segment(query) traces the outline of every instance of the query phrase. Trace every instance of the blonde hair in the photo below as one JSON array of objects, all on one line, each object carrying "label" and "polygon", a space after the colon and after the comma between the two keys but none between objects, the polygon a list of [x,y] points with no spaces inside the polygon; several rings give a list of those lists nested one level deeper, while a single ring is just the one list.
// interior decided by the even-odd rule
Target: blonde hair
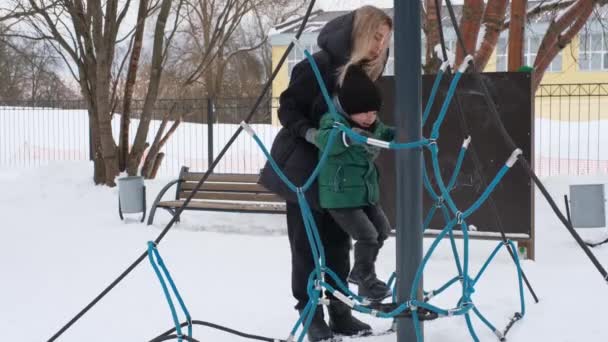
[{"label": "blonde hair", "polygon": [[380,9],[373,6],[368,5],[361,7],[355,11],[355,15],[352,33],[351,34],[352,51],[348,61],[339,71],[338,84],[342,85],[348,68],[352,65],[361,65],[369,77],[374,81],[380,77],[384,68],[387,58],[386,52],[388,48],[390,40],[390,33],[386,40],[385,46],[380,56],[372,61],[367,61],[367,56],[370,44],[372,42],[377,31],[382,25],[388,25],[392,32],[393,22],[390,16]]}]

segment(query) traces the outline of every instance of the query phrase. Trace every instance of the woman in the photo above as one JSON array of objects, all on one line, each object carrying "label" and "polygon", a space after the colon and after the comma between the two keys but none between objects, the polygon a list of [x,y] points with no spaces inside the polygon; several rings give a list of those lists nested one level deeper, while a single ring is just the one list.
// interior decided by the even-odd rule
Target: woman
[{"label": "woman", "polygon": [[[381,76],[388,57],[388,49],[392,28],[392,20],[384,11],[372,6],[365,6],[328,22],[320,33],[317,41],[320,51],[313,56],[331,95],[334,89],[343,77],[343,71],[353,64],[361,66],[372,80],[376,80]],[[277,136],[271,150],[272,156],[291,181],[302,186],[318,162],[318,150],[312,142],[312,138],[327,107],[323,105],[317,105],[321,92],[310,64],[306,59],[294,66],[289,86],[280,96],[279,119],[283,127]],[[268,163],[261,172],[260,183],[284,198],[287,203],[287,225],[292,257],[292,291],[297,303],[295,307],[300,313],[308,301],[307,280],[314,267],[314,263],[300,209],[295,195],[282,182]],[[345,283],[350,270],[350,238],[319,205],[318,187],[315,183],[305,195],[312,209],[325,251],[327,264],[340,278]],[[317,308],[308,332],[309,341],[329,340],[336,334],[351,336],[372,331],[370,326],[353,317],[350,308],[329,295],[329,327],[325,321],[322,306]],[[330,284],[335,285],[331,279],[327,279]]]}]

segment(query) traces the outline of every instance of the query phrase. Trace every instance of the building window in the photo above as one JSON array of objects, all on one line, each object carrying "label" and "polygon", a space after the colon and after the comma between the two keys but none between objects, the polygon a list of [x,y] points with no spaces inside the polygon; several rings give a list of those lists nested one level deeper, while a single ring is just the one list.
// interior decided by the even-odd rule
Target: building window
[{"label": "building window", "polygon": [[[524,58],[523,63],[529,66],[533,66],[535,62],[540,45],[542,41],[542,37],[537,35],[528,36],[524,41]],[[496,55],[497,59],[496,66],[496,71],[507,71],[508,63],[508,42],[507,37],[500,37],[496,49]],[[562,53],[560,52],[553,60],[547,69],[547,72],[560,72],[562,69]]]},{"label": "building window", "polygon": [[[296,64],[297,64],[301,61],[306,58],[304,51],[297,47],[294,47],[290,53],[287,60],[288,70],[288,74],[291,79],[292,71]],[[318,46],[315,44],[308,44],[303,45],[312,55],[319,50]]]},{"label": "building window", "polygon": [[579,68],[584,71],[599,70],[608,70],[608,47],[605,41],[605,38],[602,33],[594,32],[587,32],[580,35],[579,62]]}]

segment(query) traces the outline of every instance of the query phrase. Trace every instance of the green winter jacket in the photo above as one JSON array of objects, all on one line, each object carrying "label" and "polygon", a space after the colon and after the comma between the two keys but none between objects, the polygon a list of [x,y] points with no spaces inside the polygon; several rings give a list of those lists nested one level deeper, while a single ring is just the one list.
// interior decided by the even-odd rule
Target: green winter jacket
[{"label": "green winter jacket", "polygon": [[[354,208],[377,204],[379,200],[379,175],[374,161],[375,156],[367,151],[364,144],[345,146],[341,133],[336,136],[327,160],[321,171],[318,179],[320,204],[322,208],[328,209],[345,208]],[[321,118],[319,131],[315,140],[321,155],[328,144],[330,135],[334,122],[332,115],[328,113]],[[394,138],[394,129],[385,125],[378,119],[373,127],[373,138],[391,142]],[[340,117],[339,122],[349,127],[352,125],[347,119]]]}]

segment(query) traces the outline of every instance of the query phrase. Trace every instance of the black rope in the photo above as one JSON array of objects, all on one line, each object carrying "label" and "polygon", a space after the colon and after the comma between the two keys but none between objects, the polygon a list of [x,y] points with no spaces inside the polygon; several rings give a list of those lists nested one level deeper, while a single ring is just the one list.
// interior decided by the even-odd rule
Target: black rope
[{"label": "black rope", "polygon": [[518,312],[514,314],[514,315],[509,322],[503,331],[502,336],[503,334],[503,339],[500,340],[503,341],[504,341],[506,336],[515,323],[523,318],[523,316]]},{"label": "black rope", "polygon": [[[608,274],[601,264],[593,254],[581,238],[564,216],[551,196],[546,189],[544,185],[539,179],[531,167],[527,159],[521,153],[518,157],[518,159],[524,169],[539,189],[548,202],[554,212],[576,241],[586,254],[602,276],[604,280],[608,280]],[[483,97],[489,109],[489,111],[503,138],[512,150],[516,150],[517,146],[503,124],[495,104],[492,99],[484,79],[479,74],[475,66],[474,61],[470,61],[470,65],[473,77],[480,87],[483,93]],[[465,55],[468,55],[460,30],[456,21],[456,17],[450,0],[446,0],[446,3],[458,41],[462,48]]]},{"label": "black rope", "polygon": [[[219,330],[248,339],[271,342],[288,342],[285,340],[260,336],[241,332],[227,327],[212,323],[198,320],[193,320],[191,323],[194,325],[204,326]],[[151,340],[148,342],[155,342],[166,341],[168,336],[177,336],[173,334],[177,329],[174,327],[166,332]],[[181,327],[184,327],[188,325],[188,321],[181,324]]]},{"label": "black rope", "polygon": [[[207,180],[216,167],[243,130],[243,128],[239,127],[213,162],[197,185],[192,191],[181,207],[176,210],[175,214],[154,242],[158,245],[180,216],[183,211],[202,186]],[[108,286],[75,316],[48,340],[50,342],[54,341],[60,336],[76,322],[119,283],[137,266],[144,260],[147,255],[147,251],[139,256],[125,271]],[[294,46],[293,41],[284,53],[276,67],[271,77],[266,83],[261,93],[244,122],[248,123],[252,119],[266,94],[272,85],[273,82]],[[295,36],[297,40],[299,39],[305,27],[312,12],[316,0],[311,0],[300,26]]]}]

